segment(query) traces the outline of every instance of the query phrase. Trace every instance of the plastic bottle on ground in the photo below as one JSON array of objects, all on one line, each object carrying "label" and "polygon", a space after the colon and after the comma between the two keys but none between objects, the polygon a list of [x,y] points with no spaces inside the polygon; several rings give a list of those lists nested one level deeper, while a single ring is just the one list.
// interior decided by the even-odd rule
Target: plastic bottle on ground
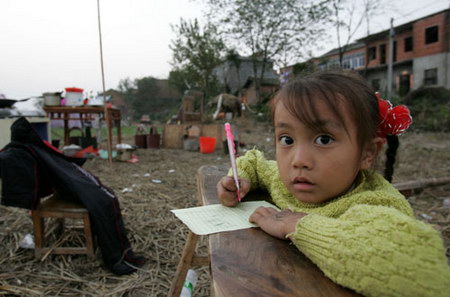
[{"label": "plastic bottle on ground", "polygon": [[193,293],[195,285],[196,285],[198,277],[197,273],[194,270],[190,269],[189,269],[181,292],[180,297],[191,297]]}]

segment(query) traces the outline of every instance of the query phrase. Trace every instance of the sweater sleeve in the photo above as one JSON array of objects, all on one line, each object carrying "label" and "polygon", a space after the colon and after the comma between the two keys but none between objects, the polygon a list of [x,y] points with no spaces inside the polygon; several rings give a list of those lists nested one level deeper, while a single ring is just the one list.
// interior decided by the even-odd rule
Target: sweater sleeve
[{"label": "sweater sleeve", "polygon": [[403,214],[395,209],[382,206],[358,205],[351,208],[338,218],[331,218],[315,214],[310,214],[306,216],[297,223],[296,230],[291,238],[298,249],[314,262],[329,278],[339,284],[353,289],[366,296],[419,296],[450,297],[450,272],[441,237],[431,226]]},{"label": "sweater sleeve", "polygon": [[[265,189],[270,185],[274,175],[278,175],[275,161],[265,159],[265,158],[262,152],[255,149],[249,151],[243,156],[242,156],[237,159],[237,163],[238,173],[239,177],[248,179],[251,184],[251,190],[254,190],[258,188]],[[232,171],[230,169],[229,175],[232,175]]]}]

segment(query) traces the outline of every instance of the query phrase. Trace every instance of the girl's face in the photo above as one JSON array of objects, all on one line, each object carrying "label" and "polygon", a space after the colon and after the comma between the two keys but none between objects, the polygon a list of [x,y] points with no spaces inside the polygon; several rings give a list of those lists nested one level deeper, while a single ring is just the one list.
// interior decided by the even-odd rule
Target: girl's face
[{"label": "girl's face", "polygon": [[[357,143],[357,128],[349,116],[344,116],[344,123],[340,122],[333,113],[322,101],[317,100],[317,112],[320,116],[317,124],[321,124],[319,130],[309,128],[287,110],[283,103],[279,101],[275,109],[274,120],[276,143],[276,157],[281,179],[287,188],[298,200],[308,203],[322,203],[343,194],[350,189],[360,170],[370,168],[376,155],[377,150],[370,146],[362,150]],[[346,106],[339,106],[340,111],[346,113]]]}]

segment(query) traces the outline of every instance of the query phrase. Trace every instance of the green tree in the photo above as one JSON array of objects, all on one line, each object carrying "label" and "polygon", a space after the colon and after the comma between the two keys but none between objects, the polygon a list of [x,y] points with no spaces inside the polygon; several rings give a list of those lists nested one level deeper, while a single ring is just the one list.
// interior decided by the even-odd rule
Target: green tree
[{"label": "green tree", "polygon": [[178,70],[173,70],[169,72],[169,78],[168,78],[170,86],[176,89],[181,93],[183,94],[186,90],[190,89],[189,79],[189,73],[183,69],[176,69]]},{"label": "green tree", "polygon": [[[234,68],[236,71],[235,75],[236,75],[238,83],[239,81],[240,83],[241,69],[241,62],[242,62],[238,53],[235,49],[229,49],[226,54],[225,61],[227,61],[231,62],[234,67]],[[228,93],[230,88],[228,83],[225,78],[224,80],[225,82],[225,92],[227,92]]]},{"label": "green tree", "polygon": [[[271,60],[278,64],[297,61],[305,54],[307,48],[315,43],[323,30],[324,20],[328,17],[327,1],[297,0],[204,0],[208,6],[208,19],[214,24],[220,28],[225,40],[241,52],[253,58],[253,71],[256,84],[256,92],[259,97],[260,82],[263,77],[267,63]],[[259,72],[257,66],[260,62],[262,66]]]},{"label": "green tree", "polygon": [[134,99],[135,95],[134,93],[135,89],[135,84],[130,78],[126,78],[119,81],[118,89],[122,94],[124,99],[127,104],[131,105]]},{"label": "green tree", "polygon": [[136,80],[137,91],[136,92],[136,97],[133,103],[133,108],[137,114],[142,115],[151,113],[154,108],[158,106],[157,100],[159,95],[159,88],[157,84],[157,79],[152,77],[144,77]]},{"label": "green tree", "polygon": [[225,47],[223,42],[217,33],[216,27],[210,23],[201,28],[197,19],[190,21],[181,19],[179,24],[171,27],[176,34],[176,38],[172,42],[170,47],[173,53],[173,59],[172,63],[173,67],[170,77],[171,84],[177,86],[180,90],[185,89],[195,88],[203,91],[205,97],[209,97],[217,92],[219,86],[216,78],[213,72],[214,68],[222,62],[222,58]]},{"label": "green tree", "polygon": [[158,101],[159,92],[159,88],[157,84],[157,79],[150,77],[145,77],[140,79],[136,79],[132,81],[128,78],[120,81],[118,88],[123,95],[126,104],[132,108],[132,115],[135,120],[140,119],[142,115],[147,114],[151,114],[159,104]]},{"label": "green tree", "polygon": [[134,118],[134,109],[132,108],[134,99],[135,99],[135,95],[136,89],[135,84],[129,77],[119,81],[119,84],[117,88],[119,92],[121,92],[126,105],[128,110],[128,115],[132,118]]},{"label": "green tree", "polygon": [[309,61],[305,62],[303,62],[294,64],[293,67],[293,71],[292,71],[294,76],[300,75],[304,76],[316,71],[316,68],[313,62]]}]

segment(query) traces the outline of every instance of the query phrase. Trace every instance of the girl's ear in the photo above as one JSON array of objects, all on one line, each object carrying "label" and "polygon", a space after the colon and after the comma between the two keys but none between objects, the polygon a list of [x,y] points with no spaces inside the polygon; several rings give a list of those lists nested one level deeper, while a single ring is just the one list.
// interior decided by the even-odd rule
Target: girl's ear
[{"label": "girl's ear", "polygon": [[361,168],[359,169],[368,169],[372,168],[373,165],[384,144],[386,143],[386,139],[384,138],[378,137],[374,137],[370,143],[366,145],[362,154],[361,164]]}]

